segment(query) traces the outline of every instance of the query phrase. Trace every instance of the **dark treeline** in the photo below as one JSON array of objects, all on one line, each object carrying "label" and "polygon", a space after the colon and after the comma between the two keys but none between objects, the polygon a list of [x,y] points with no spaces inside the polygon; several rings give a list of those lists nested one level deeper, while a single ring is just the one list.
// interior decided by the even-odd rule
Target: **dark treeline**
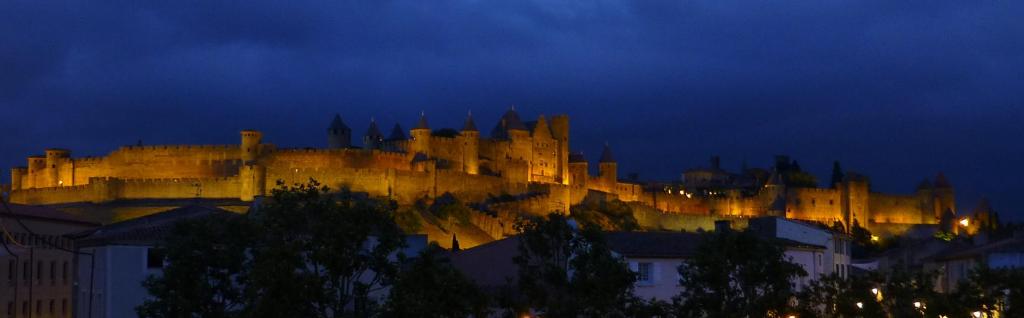
[{"label": "dark treeline", "polygon": [[[446,258],[448,252],[433,244],[416,255],[403,255],[404,235],[394,219],[402,220],[397,204],[344,191],[333,192],[312,180],[309,184],[278,187],[261,207],[243,215],[219,215],[180,221],[160,247],[167,261],[162,275],[154,276],[143,283],[152,297],[137,309],[140,317],[517,317],[527,316],[566,317],[968,317],[977,312],[993,317],[998,310],[1003,317],[1024,317],[1024,274],[1019,270],[998,270],[980,266],[951,294],[940,294],[934,289],[935,274],[896,266],[895,270],[844,279],[837,276],[823,277],[798,290],[793,279],[807,275],[800,266],[786,261],[783,248],[744,231],[705,232],[695,255],[679,267],[681,292],[670,302],[638,299],[632,291],[637,278],[624,261],[608,248],[600,227],[612,224],[631,228],[631,222],[573,211],[586,216],[580,225],[560,214],[519,221],[518,255],[508,255],[518,268],[518,279],[500,292],[485,292],[456,269]],[[440,209],[431,213],[461,218],[462,210]]]}]

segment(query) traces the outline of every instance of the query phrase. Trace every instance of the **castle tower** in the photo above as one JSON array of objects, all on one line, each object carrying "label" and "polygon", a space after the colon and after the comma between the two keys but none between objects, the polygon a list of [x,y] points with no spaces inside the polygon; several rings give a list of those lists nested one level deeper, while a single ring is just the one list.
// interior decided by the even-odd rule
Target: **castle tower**
[{"label": "castle tower", "polygon": [[420,118],[416,126],[410,130],[411,141],[410,144],[410,151],[412,154],[421,153],[430,157],[430,142],[431,132],[426,118],[425,113],[421,112]]},{"label": "castle tower", "polygon": [[400,124],[396,123],[393,128],[390,134],[386,140],[389,141],[395,141],[406,140],[408,139],[404,131],[401,127]]},{"label": "castle tower", "polygon": [[529,161],[532,153],[532,143],[529,130],[526,125],[522,122],[514,107],[511,107],[500,119],[498,123],[491,133],[493,139],[503,139],[511,142],[511,146],[508,155],[510,159],[517,160]]},{"label": "castle tower", "polygon": [[606,142],[599,161],[599,176],[603,183],[607,186],[610,192],[614,189],[617,183],[617,163],[614,159],[609,145]]},{"label": "castle tower", "polygon": [[532,134],[533,149],[531,150],[532,156],[530,170],[532,181],[549,182],[558,182],[557,177],[558,173],[557,166],[557,141],[553,138],[551,130],[545,117],[541,115],[534,124]]},{"label": "castle tower", "polygon": [[938,218],[947,210],[951,211],[956,216],[956,210],[954,194],[954,190],[951,184],[943,173],[939,172],[935,179],[933,193],[935,200],[935,205],[936,217]]},{"label": "castle tower", "polygon": [[[70,151],[63,149],[50,148],[45,150],[45,163],[46,177],[45,186],[50,187],[61,186],[65,183],[61,178],[60,171],[64,161],[70,157]],[[69,180],[67,185],[71,185],[71,180]]]},{"label": "castle tower", "polygon": [[855,220],[861,227],[868,228],[871,218],[869,207],[869,178],[853,172],[847,172],[843,184],[842,182],[841,208],[845,219],[844,222],[847,226],[852,226]]},{"label": "castle tower", "polygon": [[934,195],[934,185],[926,178],[916,187],[915,195],[919,202],[921,214],[920,217],[920,222],[924,224],[933,224],[939,221],[938,219],[936,211]]},{"label": "castle tower", "polygon": [[561,182],[563,184],[570,184],[569,177],[569,117],[566,115],[557,115],[552,117],[551,124],[552,137],[557,140],[558,148],[556,152],[557,160],[557,164],[556,164],[558,172],[556,179],[557,182]]},{"label": "castle tower", "polygon": [[764,202],[767,206],[765,207],[767,215],[785,217],[787,210],[787,200],[785,183],[781,173],[779,171],[778,167],[772,168],[772,173],[769,177],[760,193],[763,198]]},{"label": "castle tower", "polygon": [[351,130],[342,120],[339,114],[336,114],[334,118],[327,129],[328,141],[328,149],[338,149],[349,148],[351,145]]},{"label": "castle tower", "polygon": [[463,164],[463,171],[470,174],[479,174],[479,132],[473,120],[471,112],[467,116],[464,126],[461,131],[459,137],[463,146],[463,156],[462,160]]},{"label": "castle tower", "polygon": [[22,183],[23,177],[27,172],[27,167],[16,167],[11,169],[11,190],[21,190],[23,185]]},{"label": "castle tower", "polygon": [[366,133],[363,138],[364,149],[368,150],[379,149],[381,146],[384,139],[383,135],[378,128],[377,124],[373,118],[371,118],[371,121]]},{"label": "castle tower", "polygon": [[246,162],[252,161],[256,160],[259,156],[261,140],[262,136],[261,132],[254,130],[243,130],[241,133],[241,159]]},{"label": "castle tower", "polygon": [[569,156],[567,164],[568,170],[567,182],[570,187],[570,204],[577,204],[585,198],[588,190],[589,169],[588,164],[582,153],[574,153]]},{"label": "castle tower", "polygon": [[46,174],[45,167],[46,169],[46,157],[41,155],[34,155],[27,158],[27,176],[26,181],[23,185],[26,189],[44,187],[48,186],[44,182],[44,178]]}]

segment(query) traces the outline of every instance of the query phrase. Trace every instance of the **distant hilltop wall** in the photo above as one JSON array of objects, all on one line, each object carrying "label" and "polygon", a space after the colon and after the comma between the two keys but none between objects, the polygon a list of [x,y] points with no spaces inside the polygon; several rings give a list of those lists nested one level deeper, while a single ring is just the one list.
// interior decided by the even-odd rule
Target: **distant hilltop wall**
[{"label": "distant hilltop wall", "polygon": [[81,185],[20,190],[11,193],[11,202],[23,204],[51,204],[85,202],[96,203],[101,203],[125,199],[156,199],[201,198],[213,199],[230,198],[238,198],[240,191],[240,185],[238,178],[230,177],[228,178],[189,178],[143,179],[92,178],[89,183]]},{"label": "distant hilltop wall", "polygon": [[[281,182],[288,185],[315,180],[334,189],[345,188],[410,204],[450,192],[467,202],[484,202],[494,197],[521,197],[517,200],[492,204],[493,208],[503,213],[545,214],[551,212],[567,212],[593,193],[606,200],[616,199],[660,211],[658,223],[675,222],[665,218],[675,215],[681,220],[700,220],[702,225],[715,218],[746,218],[762,216],[782,216],[831,224],[838,221],[844,224],[936,224],[943,213],[956,211],[953,188],[941,174],[932,182],[925,180],[914,193],[906,195],[871,193],[868,178],[853,175],[827,188],[787,187],[779,174],[764,170],[742,187],[725,187],[698,193],[645,188],[652,185],[619,180],[618,166],[607,144],[596,162],[598,175],[591,175],[588,162],[581,153],[569,153],[569,117],[560,115],[525,122],[511,109],[488,134],[479,130],[469,115],[463,128],[430,130],[425,115],[407,135],[397,124],[386,140],[373,121],[361,148],[351,147],[351,131],[337,117],[328,130],[329,148],[281,148],[263,141],[261,131],[241,130],[238,145],[168,145],[124,146],[100,157],[73,158],[69,149],[47,148],[43,154],[26,157],[26,166],[11,168],[11,185],[5,186],[13,202],[28,204],[51,204],[81,202],[106,202],[124,199],[217,198],[249,200],[268,195]],[[714,160],[714,170],[691,172],[690,176],[705,175],[712,181],[729,180]]]}]

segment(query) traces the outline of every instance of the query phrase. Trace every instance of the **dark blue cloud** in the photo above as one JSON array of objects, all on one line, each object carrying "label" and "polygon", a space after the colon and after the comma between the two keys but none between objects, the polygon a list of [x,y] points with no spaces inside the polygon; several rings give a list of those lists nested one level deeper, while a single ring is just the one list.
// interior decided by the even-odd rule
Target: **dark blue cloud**
[{"label": "dark blue cloud", "polygon": [[957,187],[962,208],[969,209],[983,194],[992,197],[994,207],[1011,215],[1024,206],[1024,183],[1017,172],[1024,156],[1020,141],[1024,108],[1024,42],[1023,3],[1012,1],[964,1],[758,2],[728,1],[460,2],[382,1],[359,3],[343,2],[207,1],[148,3],[135,1],[93,2],[10,2],[0,12],[0,124],[5,128],[0,166],[23,165],[24,157],[47,147],[67,147],[82,155],[97,155],[140,139],[147,143],[235,143],[240,128],[264,129],[270,142],[296,146],[321,145],[328,118],[337,111],[360,133],[372,115],[386,126],[398,121],[408,128],[423,109],[435,126],[459,126],[466,111],[473,110],[481,126],[490,126],[507,106],[515,103],[524,115],[567,113],[573,117],[573,146],[594,158],[605,140],[614,146],[623,172],[637,171],[645,178],[673,179],[685,168],[703,164],[709,155],[720,154],[727,165],[767,165],[774,154],[786,152],[823,177],[835,159],[872,177],[876,190],[909,192],[920,179],[944,170]]}]

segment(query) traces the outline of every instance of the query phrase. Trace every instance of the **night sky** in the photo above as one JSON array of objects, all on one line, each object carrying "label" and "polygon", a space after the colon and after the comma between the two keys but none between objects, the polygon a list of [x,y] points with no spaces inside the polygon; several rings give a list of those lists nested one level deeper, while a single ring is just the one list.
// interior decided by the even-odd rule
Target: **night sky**
[{"label": "night sky", "polygon": [[511,104],[526,118],[562,113],[571,115],[571,145],[594,161],[607,141],[619,160],[620,175],[638,171],[642,179],[675,180],[683,169],[707,165],[708,156],[719,154],[725,167],[736,171],[745,159],[751,166],[769,166],[775,154],[787,154],[826,182],[834,159],[846,168],[871,176],[875,191],[910,193],[921,180],[943,170],[956,188],[959,209],[968,211],[985,195],[999,213],[1024,221],[1024,159],[1024,1],[579,1],[365,1],[355,4],[344,1],[161,1],[151,5],[138,1],[11,1],[0,4],[0,164],[4,183],[9,182],[9,167],[25,165],[25,157],[49,147],[70,148],[74,156],[101,155],[127,144],[238,144],[240,129],[261,129],[267,142],[287,147],[325,146],[325,129],[332,115],[340,113],[359,138],[373,116],[387,132],[396,121],[408,130],[424,110],[433,128],[459,127],[470,109],[485,133]]}]

